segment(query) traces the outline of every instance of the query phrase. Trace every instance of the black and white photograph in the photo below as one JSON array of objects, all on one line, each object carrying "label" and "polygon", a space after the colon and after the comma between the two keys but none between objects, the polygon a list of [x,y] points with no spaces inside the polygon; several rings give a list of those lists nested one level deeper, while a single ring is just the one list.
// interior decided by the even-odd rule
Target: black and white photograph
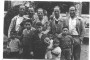
[{"label": "black and white photograph", "polygon": [[87,2],[83,1],[78,2],[72,1],[36,1],[20,1],[4,0],[4,17],[3,22],[4,20],[3,27],[3,59],[38,59],[61,60],[89,60],[89,22],[90,6],[90,2],[86,1]]}]

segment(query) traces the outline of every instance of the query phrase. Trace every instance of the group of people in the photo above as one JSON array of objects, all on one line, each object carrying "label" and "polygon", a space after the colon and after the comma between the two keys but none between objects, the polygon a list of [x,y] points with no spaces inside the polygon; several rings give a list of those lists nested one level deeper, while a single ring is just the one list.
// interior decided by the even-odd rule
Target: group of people
[{"label": "group of people", "polygon": [[32,59],[51,59],[58,60],[62,59],[63,60],[63,59],[68,60],[80,60],[81,44],[82,39],[83,41],[84,31],[84,25],[82,20],[83,19],[77,16],[76,15],[76,10],[75,6],[71,6],[69,9],[68,17],[67,15],[66,18],[61,16],[60,12],[61,12],[60,8],[59,6],[55,6],[51,16],[49,17],[46,15],[48,14],[46,10],[45,12],[44,9],[40,8],[35,12],[34,8],[33,7],[29,7],[27,13],[25,14],[26,9],[24,5],[21,5],[19,8],[19,14],[12,19],[9,27],[8,34],[8,41],[7,48],[9,51],[9,55],[14,58],[15,57],[21,57],[26,59],[30,58],[30,59],[34,58]]}]

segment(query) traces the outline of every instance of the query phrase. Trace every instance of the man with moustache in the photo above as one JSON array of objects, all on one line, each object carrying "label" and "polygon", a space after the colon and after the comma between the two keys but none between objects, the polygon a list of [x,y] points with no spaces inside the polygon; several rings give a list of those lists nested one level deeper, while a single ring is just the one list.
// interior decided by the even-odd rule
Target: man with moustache
[{"label": "man with moustache", "polygon": [[71,6],[69,9],[69,16],[66,18],[64,26],[68,26],[69,27],[69,31],[72,36],[74,40],[73,49],[73,54],[74,60],[80,60],[80,56],[81,48],[81,41],[83,40],[84,34],[84,24],[82,18],[81,18],[77,16],[76,15],[76,10],[75,6]]}]

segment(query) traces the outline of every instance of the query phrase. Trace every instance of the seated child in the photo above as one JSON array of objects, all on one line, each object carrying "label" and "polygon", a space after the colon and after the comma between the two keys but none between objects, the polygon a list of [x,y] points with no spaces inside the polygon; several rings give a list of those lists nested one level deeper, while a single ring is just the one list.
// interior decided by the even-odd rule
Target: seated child
[{"label": "seated child", "polygon": [[11,59],[12,58],[17,58],[19,55],[19,53],[21,45],[20,41],[17,37],[17,35],[16,31],[11,31],[11,37],[9,38],[10,40],[8,44],[7,49],[9,49]]},{"label": "seated child", "polygon": [[61,57],[63,59],[67,60],[71,60],[71,56],[72,52],[73,41],[72,36],[70,36],[68,29],[68,27],[63,27],[62,30],[63,30],[61,34],[58,35],[58,37],[60,40],[60,46],[62,50]]}]

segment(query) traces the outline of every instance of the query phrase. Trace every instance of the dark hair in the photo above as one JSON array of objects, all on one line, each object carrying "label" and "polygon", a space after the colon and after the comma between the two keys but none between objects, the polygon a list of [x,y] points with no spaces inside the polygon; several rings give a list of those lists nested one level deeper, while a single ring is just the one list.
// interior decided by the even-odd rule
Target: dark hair
[{"label": "dark hair", "polygon": [[28,22],[30,22],[32,26],[32,19],[26,19],[25,23]]},{"label": "dark hair", "polygon": [[59,40],[56,38],[54,38],[53,43],[59,43]]},{"label": "dark hair", "polygon": [[65,28],[69,29],[68,26],[65,26],[61,29],[63,30]]},{"label": "dark hair", "polygon": [[37,22],[36,25],[37,26],[42,26],[42,23],[41,22]]},{"label": "dark hair", "polygon": [[12,35],[16,35],[17,33],[17,31],[11,31],[10,34]]}]

